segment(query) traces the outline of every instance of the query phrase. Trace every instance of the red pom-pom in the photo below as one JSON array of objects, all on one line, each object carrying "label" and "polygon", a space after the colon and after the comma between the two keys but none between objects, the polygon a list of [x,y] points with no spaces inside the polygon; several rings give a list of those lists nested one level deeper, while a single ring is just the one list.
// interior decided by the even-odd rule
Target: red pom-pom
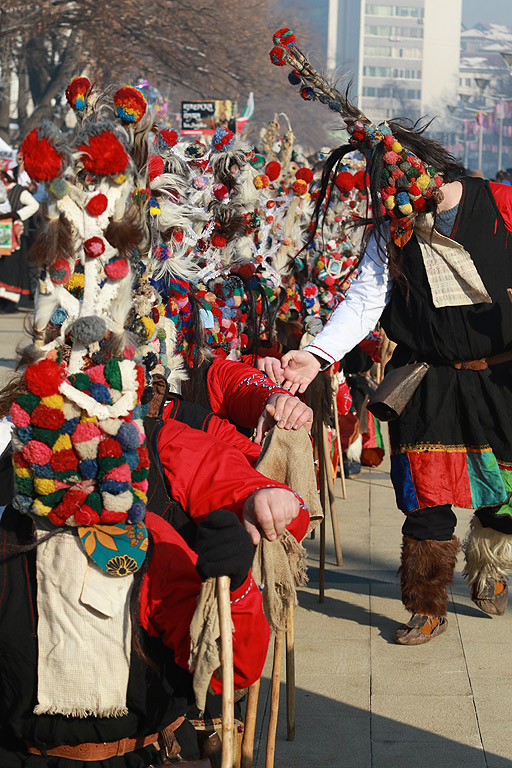
[{"label": "red pom-pom", "polygon": [[57,472],[62,471],[75,470],[78,465],[78,460],[73,450],[69,449],[66,449],[53,453],[50,463],[53,470]]},{"label": "red pom-pom", "polygon": [[222,248],[226,246],[227,240],[225,237],[219,234],[214,234],[211,239],[211,243],[213,247]]},{"label": "red pom-pom", "polygon": [[65,494],[59,504],[50,512],[49,517],[50,520],[53,524],[58,525],[66,522],[69,517],[73,517],[77,511],[81,508],[83,503],[88,495],[86,491],[78,488],[70,488]]},{"label": "red pom-pom", "polygon": [[91,507],[86,504],[84,504],[79,510],[75,512],[74,518],[76,523],[81,526],[91,526],[100,522],[100,518],[97,512]]},{"label": "red pom-pom", "polygon": [[176,228],[173,232],[172,237],[174,242],[176,243],[180,243],[182,242],[184,237],[184,233],[182,229],[178,228]]},{"label": "red pom-pom", "polygon": [[410,187],[408,191],[410,196],[416,197],[421,196],[421,189],[415,183],[410,186]]},{"label": "red pom-pom", "polygon": [[223,200],[229,196],[229,191],[226,185],[218,183],[213,185],[212,191],[215,198],[219,200]]},{"label": "red pom-pom", "polygon": [[107,209],[108,205],[108,198],[102,193],[98,193],[91,198],[86,205],[87,210],[91,216],[99,216]]},{"label": "red pom-pom", "polygon": [[52,282],[57,285],[61,285],[67,283],[71,276],[71,264],[63,257],[58,257],[50,267],[49,270],[50,277]]},{"label": "red pom-pom", "polygon": [[313,181],[314,175],[313,171],[310,168],[305,167],[298,169],[295,175],[297,179],[302,180],[309,184]]},{"label": "red pom-pom", "polygon": [[127,517],[127,513],[103,509],[100,521],[103,524],[114,524],[125,521]]},{"label": "red pom-pom", "polygon": [[128,85],[119,89],[114,95],[114,103],[117,116],[125,123],[137,123],[142,118],[146,111],[147,107],[147,101],[144,94],[140,89]]},{"label": "red pom-pom", "polygon": [[265,169],[265,173],[271,181],[275,181],[279,176],[281,172],[281,164],[277,161],[271,161],[267,163]]},{"label": "red pom-pom", "polygon": [[64,378],[64,371],[56,362],[46,359],[44,359],[29,366],[26,370],[24,376],[29,391],[41,397],[52,395],[57,393],[60,385]]},{"label": "red pom-pom", "polygon": [[84,241],[84,252],[87,257],[92,258],[96,258],[103,254],[105,250],[105,244],[102,238],[98,236],[94,236]]},{"label": "red pom-pom", "polygon": [[159,132],[158,137],[163,143],[169,147],[173,147],[178,143],[179,139],[179,135],[176,130],[164,129]]},{"label": "red pom-pom", "polygon": [[366,189],[366,170],[360,170],[354,174],[354,185],[358,190],[362,191]]},{"label": "red pom-pom", "polygon": [[63,412],[59,409],[53,408],[40,404],[33,411],[31,415],[31,421],[34,426],[52,430],[57,430],[61,427],[65,420]]},{"label": "red pom-pom", "polygon": [[136,367],[137,389],[137,397],[140,399],[145,388],[145,370],[142,366],[138,365]]},{"label": "red pom-pom", "polygon": [[106,130],[96,136],[91,136],[87,143],[82,144],[77,148],[77,152],[81,153],[83,166],[86,171],[99,176],[115,175],[125,172],[129,162],[129,157],[124,147],[112,131]]},{"label": "red pom-pom", "polygon": [[31,179],[36,182],[50,181],[54,179],[62,173],[64,166],[64,159],[54,146],[52,139],[44,136],[39,137],[38,129],[34,128],[26,137],[20,146],[20,151],[23,157],[24,167]]},{"label": "red pom-pom", "polygon": [[98,450],[98,456],[101,457],[117,458],[121,457],[123,453],[122,448],[119,442],[112,438],[104,438],[100,443]]},{"label": "red pom-pom", "polygon": [[119,280],[127,276],[129,272],[129,263],[126,258],[119,256],[114,256],[105,267],[105,273],[107,277],[113,280]]},{"label": "red pom-pom", "polygon": [[413,208],[416,211],[420,212],[426,209],[426,200],[422,197],[420,197],[412,202]]},{"label": "red pom-pom", "polygon": [[353,175],[347,171],[342,171],[337,174],[335,181],[335,186],[342,192],[349,192],[353,189],[355,184]]},{"label": "red pom-pom", "polygon": [[273,64],[277,66],[283,66],[287,63],[286,58],[286,48],[280,45],[275,45],[271,50],[269,54],[270,59]]},{"label": "red pom-pom", "polygon": [[302,196],[306,193],[308,189],[308,185],[305,181],[301,179],[297,179],[292,185],[292,189],[295,195]]},{"label": "red pom-pom", "polygon": [[165,166],[163,158],[158,155],[150,155],[148,161],[148,170],[149,180],[151,181],[159,176],[163,174]]}]

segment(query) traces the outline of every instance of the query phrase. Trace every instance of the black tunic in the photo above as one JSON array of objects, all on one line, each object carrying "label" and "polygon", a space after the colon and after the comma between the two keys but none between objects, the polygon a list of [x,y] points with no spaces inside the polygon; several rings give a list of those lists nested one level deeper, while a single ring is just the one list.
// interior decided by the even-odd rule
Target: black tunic
[{"label": "black tunic", "polygon": [[190,675],[174,663],[171,651],[156,638],[151,638],[141,630],[145,652],[155,662],[160,675],[132,651],[127,697],[128,715],[116,718],[75,718],[58,715],[33,715],[33,709],[37,700],[37,590],[34,551],[17,555],[5,563],[4,556],[14,545],[31,541],[32,520],[7,507],[0,522],[0,767],[5,768],[144,768],[158,761],[156,750],[150,746],[122,756],[100,761],[86,762],[27,754],[24,748],[24,738],[34,744],[71,744],[109,741],[155,733],[179,717],[194,700]]},{"label": "black tunic", "polygon": [[467,361],[492,356],[512,349],[512,305],[506,290],[512,287],[512,234],[508,231],[487,182],[466,177],[452,237],[469,252],[492,300],[490,304],[435,308],[420,249],[415,235],[406,246],[403,267],[405,282],[395,284],[390,301],[382,317],[382,324],[389,337],[398,344],[390,365],[396,367],[412,361],[427,361],[431,367],[399,419],[389,424],[392,454],[392,477],[399,507],[406,513],[443,503],[469,508],[504,504],[499,514],[512,514],[512,509],[506,504],[512,485],[512,363],[508,362],[479,371],[453,369],[446,361]]}]

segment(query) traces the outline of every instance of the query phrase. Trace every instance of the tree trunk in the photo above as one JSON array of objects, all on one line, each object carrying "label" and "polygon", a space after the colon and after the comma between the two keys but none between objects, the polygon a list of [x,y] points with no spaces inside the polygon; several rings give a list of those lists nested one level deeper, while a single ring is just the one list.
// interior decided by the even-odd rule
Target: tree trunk
[{"label": "tree trunk", "polygon": [[10,117],[11,83],[10,56],[10,48],[9,41],[4,39],[0,48],[0,56],[1,78],[2,84],[0,88],[0,136],[10,144],[10,133],[9,129]]}]

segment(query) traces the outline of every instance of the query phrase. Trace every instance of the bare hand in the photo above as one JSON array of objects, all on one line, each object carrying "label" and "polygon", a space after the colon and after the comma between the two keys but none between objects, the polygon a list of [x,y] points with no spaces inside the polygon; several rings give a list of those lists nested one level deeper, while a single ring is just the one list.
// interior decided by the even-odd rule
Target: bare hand
[{"label": "bare hand", "polygon": [[299,514],[300,508],[299,502],[292,491],[279,488],[267,488],[256,492],[248,498],[244,506],[243,521],[244,526],[250,535],[254,545],[258,544],[261,539],[261,533],[270,541],[277,539],[291,522]]},{"label": "bare hand", "polygon": [[291,350],[282,357],[281,364],[283,368],[284,380],[283,386],[289,390],[291,394],[295,394],[296,392],[303,393],[311,381],[315,378],[321,367],[320,363],[313,354],[305,350]]},{"label": "bare hand", "polygon": [[257,358],[257,368],[268,376],[268,378],[277,384],[281,384],[284,379],[282,366],[280,360],[274,357]]},{"label": "bare hand", "polygon": [[313,412],[311,408],[297,398],[286,394],[274,394],[268,400],[264,410],[258,421],[254,443],[260,444],[266,432],[276,424],[280,428],[291,430],[296,430],[305,425],[309,432],[310,431],[313,419]]}]

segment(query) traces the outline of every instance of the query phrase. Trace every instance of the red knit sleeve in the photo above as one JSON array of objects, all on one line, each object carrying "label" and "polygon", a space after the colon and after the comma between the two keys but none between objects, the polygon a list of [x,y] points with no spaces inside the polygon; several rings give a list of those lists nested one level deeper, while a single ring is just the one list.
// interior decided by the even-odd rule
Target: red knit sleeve
[{"label": "red knit sleeve", "polygon": [[255,428],[259,418],[270,396],[274,394],[290,394],[287,390],[273,383],[267,376],[250,365],[237,361],[215,359],[208,372],[207,379],[208,394],[212,410],[218,415],[225,418],[242,427]]},{"label": "red knit sleeve", "polygon": [[[266,488],[279,488],[290,490],[286,485],[270,479],[256,471],[241,452],[213,435],[194,429],[174,420],[166,421],[159,433],[157,446],[160,459],[173,496],[197,523],[204,521],[212,510],[227,509],[234,512],[242,522],[245,501],[257,491]],[[299,542],[304,538],[309,522],[309,513],[299,496],[295,493],[301,504],[299,515],[286,527]]]},{"label": "red knit sleeve", "polygon": [[237,430],[235,426],[225,419],[214,415],[209,419],[207,429],[207,434],[214,436],[242,452],[252,466],[255,466],[261,451],[261,446],[251,441],[247,437]]},{"label": "red knit sleeve", "polygon": [[490,182],[489,185],[494,198],[508,230],[512,233],[512,186],[495,182]]},{"label": "red knit sleeve", "polygon": [[[201,580],[195,568],[197,556],[165,520],[149,512],[146,517],[146,523],[152,535],[154,545],[151,560],[143,581],[140,597],[140,619],[143,627],[151,636],[160,636],[165,645],[173,650],[176,663],[187,670],[190,648],[189,628],[201,586]],[[234,627],[233,641],[235,688],[245,688],[260,677],[268,648],[269,628],[263,613],[261,595],[250,574],[243,585],[231,594],[231,610]],[[221,683],[212,677],[212,688],[217,692],[221,691]]]}]

